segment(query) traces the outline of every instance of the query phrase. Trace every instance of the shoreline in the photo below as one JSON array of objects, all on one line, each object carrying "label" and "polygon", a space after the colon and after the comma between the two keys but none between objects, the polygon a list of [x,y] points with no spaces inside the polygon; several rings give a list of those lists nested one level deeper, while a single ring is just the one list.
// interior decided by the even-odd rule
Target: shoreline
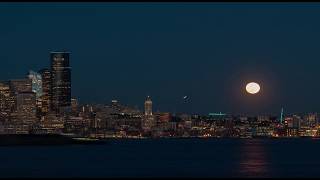
[{"label": "shoreline", "polygon": [[104,138],[98,138],[102,140],[115,139],[121,140],[130,139],[138,139],[136,140],[143,139],[163,139],[242,139],[240,140],[245,139],[320,139],[320,137],[247,137],[249,138],[245,137],[108,137]]},{"label": "shoreline", "polygon": [[73,145],[100,144],[104,144],[105,142],[98,139],[90,138],[74,138],[62,135],[56,134],[46,134],[42,135],[36,134],[1,134],[0,137],[0,146],[14,146],[35,145]]},{"label": "shoreline", "polygon": [[214,140],[212,139],[219,140],[258,140],[256,139],[263,140],[274,140],[297,139],[320,140],[320,137],[251,137],[247,138],[235,137],[111,137],[99,138],[77,137],[72,137],[63,135],[55,134],[46,134],[42,135],[38,134],[0,134],[0,147],[7,146],[44,146],[67,145],[100,145],[107,144],[109,140]]}]

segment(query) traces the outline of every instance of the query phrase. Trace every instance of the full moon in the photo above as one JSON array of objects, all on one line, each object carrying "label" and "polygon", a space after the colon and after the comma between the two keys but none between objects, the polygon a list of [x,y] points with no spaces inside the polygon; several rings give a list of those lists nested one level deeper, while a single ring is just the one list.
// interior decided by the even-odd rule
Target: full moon
[{"label": "full moon", "polygon": [[255,94],[259,92],[260,90],[260,85],[254,82],[251,82],[247,84],[246,87],[246,91],[251,94]]}]

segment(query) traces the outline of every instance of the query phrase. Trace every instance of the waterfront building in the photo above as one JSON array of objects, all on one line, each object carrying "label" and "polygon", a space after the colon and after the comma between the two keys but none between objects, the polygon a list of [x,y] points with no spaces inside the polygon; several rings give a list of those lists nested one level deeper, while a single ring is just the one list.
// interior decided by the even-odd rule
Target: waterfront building
[{"label": "waterfront building", "polygon": [[41,131],[37,133],[44,134],[58,134],[62,133],[64,128],[64,124],[63,117],[59,117],[55,115],[57,114],[53,112],[49,112],[42,116],[39,124],[36,125],[39,125],[38,129],[36,129]]},{"label": "waterfront building", "polygon": [[295,115],[294,115],[290,117],[285,117],[284,122],[285,122],[286,134],[287,136],[291,137],[295,137],[299,136],[300,125],[301,119],[299,116]]},{"label": "waterfront building", "polygon": [[70,54],[69,52],[51,52],[50,56],[51,62],[51,109],[56,112],[59,113],[64,112],[65,110],[70,108],[71,104],[71,69],[69,60]]},{"label": "waterfront building", "polygon": [[262,137],[271,137],[274,133],[272,128],[268,126],[259,126],[255,128],[254,129],[254,134],[252,135],[259,137],[259,136]]},{"label": "waterfront building", "polygon": [[19,79],[9,80],[10,96],[11,96],[10,99],[11,99],[10,103],[12,106],[12,111],[17,109],[17,95],[20,93],[28,92],[32,92],[32,83],[31,79],[25,78],[23,79]]},{"label": "waterfront building", "polygon": [[89,120],[80,116],[79,117],[71,116],[65,121],[64,131],[74,133],[85,135],[86,133],[90,133],[87,131],[89,130],[90,122]]},{"label": "waterfront building", "polygon": [[168,124],[170,130],[175,131],[178,129],[178,125],[180,121],[180,119],[178,118],[174,118],[176,117],[172,118],[172,119]]},{"label": "waterfront building", "polygon": [[303,119],[305,123],[304,125],[305,125],[310,128],[316,127],[318,125],[317,114],[315,113],[310,113],[306,115],[306,117],[305,115]]},{"label": "waterfront building", "polygon": [[170,121],[171,119],[171,114],[167,112],[163,113],[159,113],[157,114],[157,118],[160,123],[165,123]]},{"label": "waterfront building", "polygon": [[10,87],[8,83],[9,82],[0,82],[0,94],[4,95],[5,97],[9,97],[10,95]]},{"label": "waterfront building", "polygon": [[293,118],[292,127],[296,129],[300,129],[301,125],[301,117],[296,115],[293,115]]},{"label": "waterfront building", "polygon": [[293,117],[286,117],[285,120],[285,126],[289,128],[300,129],[300,124],[301,120],[299,116],[295,115],[291,116]]},{"label": "waterfront building", "polygon": [[190,120],[185,120],[184,123],[184,129],[191,129],[192,127],[192,121]]},{"label": "waterfront building", "polygon": [[[22,125],[24,130],[29,130],[34,123],[36,123],[37,119],[36,114],[36,94],[33,92],[20,92],[22,93],[18,93],[16,97],[17,102],[17,110],[16,108],[17,116],[17,124]],[[29,129],[25,129],[24,127],[26,127]]]},{"label": "waterfront building", "polygon": [[10,88],[8,83],[6,82],[0,82],[0,120],[8,120],[9,116],[13,106],[13,103],[11,103]]}]

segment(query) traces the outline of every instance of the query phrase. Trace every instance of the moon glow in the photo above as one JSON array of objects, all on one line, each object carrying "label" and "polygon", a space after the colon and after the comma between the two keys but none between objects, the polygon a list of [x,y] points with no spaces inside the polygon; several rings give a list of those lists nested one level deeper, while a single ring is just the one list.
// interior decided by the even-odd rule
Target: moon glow
[{"label": "moon glow", "polygon": [[251,94],[255,94],[259,92],[260,90],[260,85],[259,84],[254,82],[251,82],[247,84],[246,87],[246,91]]}]

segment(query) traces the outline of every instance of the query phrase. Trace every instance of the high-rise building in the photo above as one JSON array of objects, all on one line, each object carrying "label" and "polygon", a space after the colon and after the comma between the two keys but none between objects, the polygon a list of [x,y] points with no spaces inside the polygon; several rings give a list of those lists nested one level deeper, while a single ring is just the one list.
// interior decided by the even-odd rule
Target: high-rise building
[{"label": "high-rise building", "polygon": [[37,98],[40,98],[41,97],[43,92],[42,87],[42,78],[41,74],[38,73],[31,70],[30,70],[28,75],[27,75],[30,80],[31,78],[32,86],[32,92],[34,92],[35,93]]},{"label": "high-rise building", "polygon": [[48,113],[50,109],[51,90],[51,71],[48,69],[41,69],[39,72],[40,75],[41,73],[42,81],[42,95],[41,99],[42,99],[41,111],[44,113]]},{"label": "high-rise building", "polygon": [[118,100],[112,100],[111,102],[111,106],[115,106],[113,107],[118,106],[119,106],[119,104]]},{"label": "high-rise building", "polygon": [[17,94],[21,92],[32,92],[32,80],[27,78],[23,79],[19,79],[11,80],[9,81],[10,85],[10,89],[12,94]]},{"label": "high-rise building", "polygon": [[316,127],[318,125],[317,118],[317,114],[315,113],[310,113],[304,117],[304,121],[306,121],[307,126],[310,127]]},{"label": "high-rise building", "polygon": [[284,121],[287,133],[287,136],[298,136],[299,134],[300,125],[301,119],[299,116],[295,115],[294,115],[290,117],[286,117],[284,120],[286,121]]},{"label": "high-rise building", "polygon": [[61,112],[61,110],[66,108],[70,108],[71,104],[71,68],[69,62],[69,57],[70,53],[68,52],[51,52],[51,56],[50,54],[51,60],[51,81],[51,108],[52,110],[57,112]]},{"label": "high-rise building", "polygon": [[30,70],[27,76],[30,80],[31,78],[32,86],[32,93],[33,91],[36,95],[36,105],[38,114],[39,116],[41,111],[42,105],[42,96],[43,92],[42,87],[42,77],[40,73],[35,72],[31,70]]},{"label": "high-rise building", "polygon": [[13,103],[10,103],[11,98],[10,93],[10,88],[8,83],[6,82],[0,82],[0,120],[7,120],[9,117]]},{"label": "high-rise building", "polygon": [[283,108],[281,108],[280,121],[281,125],[283,122]]},{"label": "high-rise building", "polygon": [[10,88],[8,83],[6,82],[0,82],[0,93],[4,95],[5,96],[9,96],[10,94]]},{"label": "high-rise building", "polygon": [[150,97],[151,96],[147,96],[147,97],[144,104],[145,106],[145,114],[143,119],[142,120],[142,129],[146,131],[150,131],[155,124],[155,119],[152,112],[152,101]]},{"label": "high-rise building", "polygon": [[23,79],[19,79],[11,80],[9,82],[11,101],[10,103],[12,104],[14,110],[16,110],[17,106],[17,95],[20,93],[28,92],[32,92],[32,80],[27,78]]},{"label": "high-rise building", "polygon": [[144,104],[145,106],[145,115],[152,115],[152,102],[150,96],[147,96],[147,98]]},{"label": "high-rise building", "polygon": [[296,129],[300,129],[301,123],[301,117],[296,115],[293,115],[293,118],[292,127]]},{"label": "high-rise building", "polygon": [[71,101],[71,107],[73,114],[76,114],[78,111],[78,100],[74,98],[72,98]]},{"label": "high-rise building", "polygon": [[29,127],[29,129],[31,125],[36,122],[37,118],[36,117],[36,94],[33,92],[22,92],[18,94],[17,95],[16,100],[17,106],[18,124],[22,124]]},{"label": "high-rise building", "polygon": [[164,123],[165,122],[169,122],[171,119],[171,114],[169,113],[160,113],[159,112],[158,117],[159,122]]}]

